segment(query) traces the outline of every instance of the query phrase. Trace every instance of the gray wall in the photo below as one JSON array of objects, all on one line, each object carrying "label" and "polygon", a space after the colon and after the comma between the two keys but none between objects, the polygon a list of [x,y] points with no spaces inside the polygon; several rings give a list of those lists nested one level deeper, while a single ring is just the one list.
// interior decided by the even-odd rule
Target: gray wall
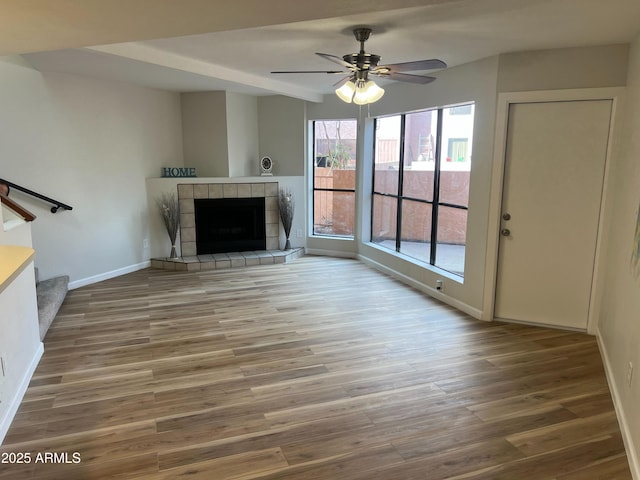
[{"label": "gray wall", "polygon": [[32,225],[33,243],[41,279],[68,273],[72,282],[89,282],[119,273],[148,260],[148,249],[143,248],[143,240],[148,237],[148,209],[145,185],[145,178],[159,175],[163,165],[182,165],[182,150],[180,100],[177,94],[77,76],[51,73],[43,74],[31,68],[18,57],[0,58],[0,177],[71,205],[73,210],[50,214],[49,205],[13,190],[10,195],[38,216]]},{"label": "gray wall", "polygon": [[232,93],[227,93],[226,103],[227,121],[227,134],[229,177],[238,177],[255,175],[259,174],[258,144],[259,140],[258,127],[258,99],[254,96]]},{"label": "gray wall", "polygon": [[[632,43],[628,73],[624,124],[617,134],[618,145],[613,154],[612,177],[606,189],[613,198],[607,214],[607,248],[605,256],[607,268],[604,278],[604,298],[600,314],[599,333],[603,354],[613,385],[614,394],[620,417],[627,429],[629,436],[628,454],[636,473],[640,473],[640,408],[640,302],[640,274],[635,276],[631,266],[631,258],[640,203],[640,145],[637,140],[640,129],[640,35]],[[626,375],[629,361],[633,363],[635,371],[631,387],[627,383]]]},{"label": "gray wall", "polygon": [[181,95],[184,160],[186,166],[196,167],[198,177],[239,177],[259,174],[258,144],[259,140],[258,125],[258,100],[255,96],[219,91],[186,93]]},{"label": "gray wall", "polygon": [[499,69],[497,86],[498,92],[587,88],[625,86],[626,82],[627,63],[629,47],[627,43],[604,46],[557,49],[537,51],[521,52],[500,55]]},{"label": "gray wall", "polygon": [[185,166],[195,167],[198,176],[209,177],[225,177],[229,175],[227,127],[227,102],[225,92],[220,91],[208,92],[182,93],[181,98],[183,149]]},{"label": "gray wall", "polygon": [[259,157],[270,156],[274,163],[273,171],[274,175],[287,176],[303,176],[305,172],[306,153],[305,116],[306,105],[304,101],[282,96],[267,96],[258,98],[259,143]]}]

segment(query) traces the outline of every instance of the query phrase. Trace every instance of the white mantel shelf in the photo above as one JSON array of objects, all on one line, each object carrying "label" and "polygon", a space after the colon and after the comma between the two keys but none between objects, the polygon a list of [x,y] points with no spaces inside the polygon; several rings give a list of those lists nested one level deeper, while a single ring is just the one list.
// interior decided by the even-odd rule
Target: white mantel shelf
[{"label": "white mantel shelf", "polygon": [[279,180],[291,178],[298,178],[293,176],[261,175],[256,176],[234,177],[155,177],[149,178],[146,180],[155,181],[164,181],[179,184],[215,183],[255,183],[278,182]]}]

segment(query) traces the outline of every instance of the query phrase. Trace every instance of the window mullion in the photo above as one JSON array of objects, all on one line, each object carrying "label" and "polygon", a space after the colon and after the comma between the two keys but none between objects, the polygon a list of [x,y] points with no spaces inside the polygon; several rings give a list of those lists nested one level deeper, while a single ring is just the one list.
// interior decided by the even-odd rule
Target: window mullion
[{"label": "window mullion", "polygon": [[377,140],[378,122],[379,122],[378,118],[374,118],[374,134],[372,150],[372,155],[371,160],[373,164],[372,169],[372,183],[371,187],[372,189],[371,202],[370,206],[371,210],[369,230],[371,237],[373,237],[374,227],[374,205],[376,190],[376,161],[375,161],[377,153]]},{"label": "window mullion", "polygon": [[438,108],[437,113],[436,146],[435,151],[435,161],[434,174],[432,215],[431,232],[430,264],[435,266],[436,260],[437,234],[440,188],[441,147],[442,139],[443,113],[443,108]]},{"label": "window mullion", "polygon": [[405,115],[403,114],[400,121],[400,133],[399,152],[398,183],[398,191],[396,237],[396,251],[400,253],[402,236],[401,234],[402,230],[402,215],[403,193],[404,167],[405,136]]}]

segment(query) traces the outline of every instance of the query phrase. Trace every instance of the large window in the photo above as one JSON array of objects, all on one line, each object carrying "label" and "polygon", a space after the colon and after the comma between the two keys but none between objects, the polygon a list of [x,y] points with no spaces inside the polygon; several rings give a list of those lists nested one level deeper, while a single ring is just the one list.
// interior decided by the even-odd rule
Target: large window
[{"label": "large window", "polygon": [[371,238],[374,243],[461,276],[464,276],[464,265],[474,109],[474,104],[462,105],[378,118],[375,121],[374,170]]},{"label": "large window", "polygon": [[313,231],[314,235],[322,235],[348,237],[353,237],[355,218],[355,189],[357,120],[318,120],[313,123]]}]

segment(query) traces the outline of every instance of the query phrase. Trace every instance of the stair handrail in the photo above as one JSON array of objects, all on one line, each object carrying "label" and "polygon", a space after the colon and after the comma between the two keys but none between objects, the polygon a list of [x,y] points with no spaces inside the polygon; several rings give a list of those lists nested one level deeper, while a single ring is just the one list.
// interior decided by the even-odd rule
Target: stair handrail
[{"label": "stair handrail", "polygon": [[24,221],[29,222],[33,221],[36,217],[35,215],[20,205],[12,199],[0,193],[0,202],[5,205],[14,212],[22,217]]},{"label": "stair handrail", "polygon": [[0,178],[0,183],[3,183],[9,186],[9,187],[25,193],[52,204],[55,205],[50,209],[51,213],[55,213],[61,208],[65,210],[72,210],[73,207],[31,190],[4,179]]}]

